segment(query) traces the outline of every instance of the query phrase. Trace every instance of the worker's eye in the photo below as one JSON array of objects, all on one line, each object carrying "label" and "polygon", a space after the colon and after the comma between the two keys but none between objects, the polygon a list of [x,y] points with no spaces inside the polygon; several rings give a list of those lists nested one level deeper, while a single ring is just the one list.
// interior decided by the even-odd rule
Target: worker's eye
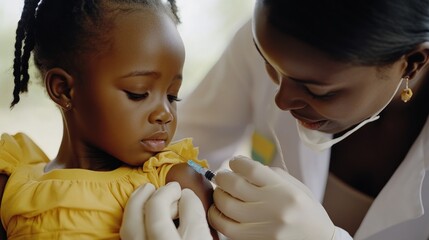
[{"label": "worker's eye", "polygon": [[321,93],[315,92],[315,91],[310,89],[307,87],[305,87],[306,90],[309,95],[316,99],[325,100],[329,99],[333,97],[338,93],[334,91],[333,91]]}]

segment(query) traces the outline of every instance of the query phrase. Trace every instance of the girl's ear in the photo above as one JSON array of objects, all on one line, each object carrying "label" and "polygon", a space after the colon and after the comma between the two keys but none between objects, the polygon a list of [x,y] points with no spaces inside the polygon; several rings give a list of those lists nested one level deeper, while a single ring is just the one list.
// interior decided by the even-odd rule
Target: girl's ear
[{"label": "girl's ear", "polygon": [[417,46],[415,50],[405,55],[406,63],[407,61],[407,66],[405,70],[405,75],[403,76],[409,76],[410,79],[413,79],[429,62],[429,42],[425,42]]},{"label": "girl's ear", "polygon": [[64,70],[60,68],[52,68],[46,72],[45,79],[44,78],[46,88],[49,96],[57,105],[61,107],[66,111],[70,110],[72,107],[72,94],[73,88],[74,78],[70,75]]}]

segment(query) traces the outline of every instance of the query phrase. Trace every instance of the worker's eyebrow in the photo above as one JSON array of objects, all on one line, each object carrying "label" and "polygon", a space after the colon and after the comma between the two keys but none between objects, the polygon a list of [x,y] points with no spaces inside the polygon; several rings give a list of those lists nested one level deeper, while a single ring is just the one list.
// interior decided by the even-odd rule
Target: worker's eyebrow
[{"label": "worker's eyebrow", "polygon": [[[315,80],[310,80],[294,78],[295,77],[288,76],[288,78],[296,82],[303,84],[320,85],[325,85],[325,83]],[[254,45],[258,52],[265,62],[267,64],[271,66],[271,65],[264,56],[261,52],[256,43],[254,38],[252,38]],[[283,75],[286,75],[282,73],[280,73]]]},{"label": "worker's eyebrow", "polygon": [[269,63],[261,52],[259,48],[256,43],[254,38],[252,38],[254,45],[260,55],[266,63]]}]

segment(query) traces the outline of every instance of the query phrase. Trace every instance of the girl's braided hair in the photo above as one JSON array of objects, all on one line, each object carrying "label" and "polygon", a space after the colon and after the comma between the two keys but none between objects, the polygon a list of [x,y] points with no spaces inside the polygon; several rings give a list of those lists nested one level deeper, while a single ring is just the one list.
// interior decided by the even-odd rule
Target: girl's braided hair
[{"label": "girl's braided hair", "polygon": [[113,20],[117,15],[145,8],[151,8],[167,12],[178,23],[177,5],[175,0],[168,0],[166,5],[160,0],[41,0],[25,0],[22,14],[17,26],[13,70],[14,81],[13,100],[11,104],[11,108],[20,101],[20,93],[28,92],[29,72],[28,74],[29,60],[32,50],[34,57],[34,61],[41,74],[54,67],[60,67],[72,71],[78,71],[82,54],[95,51],[99,51],[108,44],[108,33],[113,24]]}]

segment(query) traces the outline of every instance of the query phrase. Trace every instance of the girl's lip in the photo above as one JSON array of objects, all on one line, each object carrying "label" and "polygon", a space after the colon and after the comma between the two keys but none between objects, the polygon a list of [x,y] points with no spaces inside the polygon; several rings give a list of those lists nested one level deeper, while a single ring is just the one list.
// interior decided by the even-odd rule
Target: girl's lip
[{"label": "girl's lip", "polygon": [[166,146],[167,145],[168,133],[164,131],[160,131],[156,132],[150,136],[140,141],[145,150],[149,152],[159,152],[163,150]]},{"label": "girl's lip", "polygon": [[141,143],[146,151],[153,152],[161,152],[166,146],[166,140],[156,139],[145,139],[147,140],[142,140]]},{"label": "girl's lip", "polygon": [[159,131],[154,133],[148,137],[147,137],[142,141],[147,140],[166,140],[168,137],[168,132],[164,131]]}]

